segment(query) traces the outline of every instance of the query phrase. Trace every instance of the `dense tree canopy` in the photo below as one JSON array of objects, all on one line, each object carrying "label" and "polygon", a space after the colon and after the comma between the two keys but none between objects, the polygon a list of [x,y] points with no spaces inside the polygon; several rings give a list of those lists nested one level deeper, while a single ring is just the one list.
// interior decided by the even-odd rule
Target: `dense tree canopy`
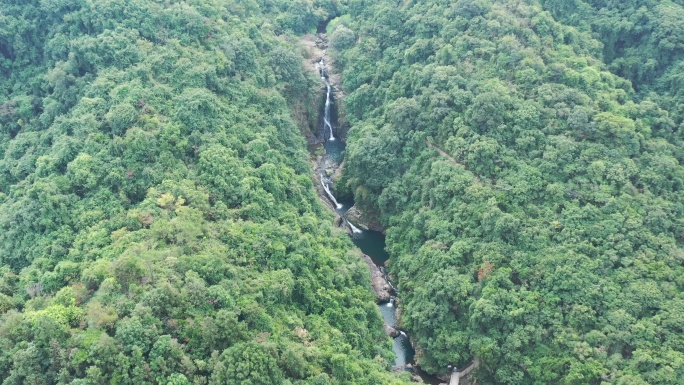
[{"label": "dense tree canopy", "polygon": [[331,227],[332,217],[323,210],[314,193],[304,141],[290,114],[291,103],[308,100],[318,80],[306,74],[291,34],[309,31],[342,9],[336,1],[194,1],[108,0],[77,1],[0,0],[0,381],[4,384],[379,384],[402,383],[402,378],[389,375],[392,353],[370,290],[367,270],[351,249],[351,241]]},{"label": "dense tree canopy", "polygon": [[368,271],[315,197],[303,139],[293,117],[304,105],[315,110],[318,79],[305,71],[294,35],[311,32],[328,19],[342,15],[329,31],[332,56],[343,75],[344,107],[350,125],[344,170],[335,190],[351,194],[364,211],[378,217],[386,228],[391,270],[401,295],[402,323],[414,340],[420,365],[429,371],[445,373],[449,364],[463,367],[477,357],[481,363],[475,374],[481,384],[680,385],[684,376],[684,4],[682,0],[375,0],[100,0],[82,1],[0,0],[0,378],[3,384],[401,384],[409,376],[390,374],[391,348],[369,288]]},{"label": "dense tree canopy", "polygon": [[349,189],[364,210],[378,215],[387,229],[392,273],[396,276],[403,304],[403,324],[414,336],[421,365],[430,371],[445,372],[449,363],[464,367],[476,356],[481,360],[477,376],[483,384],[680,384],[684,375],[684,157],[681,90],[683,9],[681,1],[594,1],[384,0],[371,2],[350,1],[350,15],[332,35],[341,37],[334,54],[343,77],[350,128],[345,169],[337,190]]}]

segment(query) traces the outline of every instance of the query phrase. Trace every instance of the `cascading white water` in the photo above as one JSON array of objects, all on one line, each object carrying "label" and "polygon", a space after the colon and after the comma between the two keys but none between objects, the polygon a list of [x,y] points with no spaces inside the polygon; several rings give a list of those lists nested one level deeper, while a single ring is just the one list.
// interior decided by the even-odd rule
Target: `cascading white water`
[{"label": "cascading white water", "polygon": [[329,140],[334,141],[335,139],[331,122],[330,121],[330,106],[331,102],[330,98],[332,89],[326,77],[325,82],[327,89],[326,101],[324,115],[324,122],[326,126],[327,126],[329,130],[330,136]]},{"label": "cascading white water", "polygon": [[321,175],[321,179],[320,179],[322,187],[324,188],[324,190],[329,198],[336,207],[337,209],[341,209],[343,206],[339,204],[334,196],[331,191],[328,185],[325,181],[323,177],[323,175]]},{"label": "cascading white water", "polygon": [[357,234],[361,234],[362,232],[363,231],[359,229],[355,226],[348,220],[347,220],[345,216],[345,220],[348,225],[350,228],[352,232],[352,233]]},{"label": "cascading white water", "polygon": [[387,272],[387,270],[386,268],[381,266],[380,269],[383,275],[383,276],[395,294],[398,293],[398,289],[393,285]]},{"label": "cascading white water", "polygon": [[387,303],[387,307],[393,307],[394,305],[395,298],[393,297],[391,297],[389,302]]},{"label": "cascading white water", "polygon": [[335,139],[331,122],[331,111],[330,113],[331,100],[332,88],[328,80],[327,73],[326,73],[324,60],[322,57],[318,64],[321,78],[324,82],[326,86],[326,99],[324,113],[324,125],[329,131],[329,140],[334,141]]}]

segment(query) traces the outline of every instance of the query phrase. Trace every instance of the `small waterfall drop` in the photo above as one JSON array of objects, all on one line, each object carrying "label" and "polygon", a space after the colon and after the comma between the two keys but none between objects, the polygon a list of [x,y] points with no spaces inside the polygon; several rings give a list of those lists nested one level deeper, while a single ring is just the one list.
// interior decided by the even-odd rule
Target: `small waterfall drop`
[{"label": "small waterfall drop", "polygon": [[387,303],[387,307],[394,307],[395,297],[391,296],[393,297],[390,297],[390,301]]},{"label": "small waterfall drop", "polygon": [[331,120],[331,106],[332,102],[331,98],[333,90],[328,79],[328,75],[325,69],[325,65],[324,58],[321,58],[318,64],[321,77],[326,86],[326,99],[324,111],[324,128],[327,128],[329,132],[329,141],[334,141],[335,139],[332,125]]},{"label": "small waterfall drop", "polygon": [[348,225],[350,228],[353,234],[361,234],[362,232],[362,230],[361,230],[355,226],[345,217],[345,220]]},{"label": "small waterfall drop", "polygon": [[398,293],[398,289],[394,286],[391,280],[386,268],[383,266],[381,266],[380,269],[381,273],[382,271],[383,276],[391,288],[394,293],[396,294]]},{"label": "small waterfall drop", "polygon": [[331,87],[327,79],[328,78],[325,78],[326,88],[327,86],[326,105],[325,103],[324,122],[327,127],[328,127],[330,135],[329,139],[330,141],[334,141],[335,139],[331,122],[330,121],[330,108],[331,100],[330,102],[331,91]]},{"label": "small waterfall drop", "polygon": [[329,198],[339,211],[343,206],[341,204],[340,205],[332,193],[328,185],[325,181],[323,175],[321,175],[321,179],[320,179],[322,187],[324,188],[324,190]]}]

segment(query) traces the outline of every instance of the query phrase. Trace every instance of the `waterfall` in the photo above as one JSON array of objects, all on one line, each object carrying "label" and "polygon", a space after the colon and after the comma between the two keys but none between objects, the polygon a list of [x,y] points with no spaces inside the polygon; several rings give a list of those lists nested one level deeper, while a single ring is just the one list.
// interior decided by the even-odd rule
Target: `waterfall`
[{"label": "waterfall", "polygon": [[328,75],[325,69],[325,63],[322,57],[318,64],[319,68],[319,72],[321,76],[321,78],[324,82],[326,86],[326,99],[324,113],[324,128],[327,128],[329,131],[329,140],[333,142],[336,138],[334,137],[333,128],[330,120],[331,116],[330,107],[332,103],[331,98],[332,92],[332,88],[328,80]]},{"label": "waterfall", "polygon": [[352,232],[352,233],[357,234],[361,234],[362,232],[363,231],[359,229],[355,226],[345,217],[345,220],[350,228]]},{"label": "waterfall", "polygon": [[387,303],[387,307],[392,307],[394,306],[395,298],[393,295],[391,298],[390,296],[390,301]]},{"label": "waterfall", "polygon": [[330,99],[332,89],[326,77],[325,82],[327,90],[325,107],[324,116],[324,122],[326,126],[327,126],[329,130],[330,136],[329,140],[334,141],[335,139],[331,122],[330,121],[330,111],[331,97]]},{"label": "waterfall", "polygon": [[395,294],[398,293],[398,289],[393,285],[391,281],[388,272],[387,274],[387,269],[383,266],[381,266],[380,269],[383,275],[383,276]]},{"label": "waterfall", "polygon": [[323,177],[323,175],[321,175],[321,184],[323,187],[327,195],[334,205],[335,205],[337,209],[341,209],[343,206],[338,203],[331,191],[329,187],[325,181]]}]

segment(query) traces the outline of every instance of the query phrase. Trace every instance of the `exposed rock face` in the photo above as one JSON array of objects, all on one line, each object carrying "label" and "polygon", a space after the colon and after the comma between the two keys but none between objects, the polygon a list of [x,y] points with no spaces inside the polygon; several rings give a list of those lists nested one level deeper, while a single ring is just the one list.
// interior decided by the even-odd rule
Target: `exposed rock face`
[{"label": "exposed rock face", "polygon": [[330,83],[336,91],[336,99],[342,99],[344,95],[340,86],[341,84],[341,74],[335,72],[333,68],[332,58],[327,55],[328,45],[328,35],[324,33],[319,33],[315,35],[308,34],[302,37],[301,40],[302,45],[307,51],[307,59],[304,64],[313,72],[318,72],[318,64],[322,58],[324,59],[326,72],[328,73]]},{"label": "exposed rock face", "polygon": [[397,325],[401,326],[402,324],[402,318],[401,320],[402,314],[402,309],[400,306],[396,306],[395,315]]},{"label": "exposed rock face", "polygon": [[368,266],[370,271],[371,277],[371,285],[376,297],[377,303],[385,303],[390,301],[392,288],[391,287],[380,270],[373,262],[369,256],[362,254],[362,257]]},{"label": "exposed rock face", "polygon": [[361,228],[365,230],[369,230],[376,231],[384,233],[385,229],[374,219],[369,218],[360,210],[355,205],[348,210],[346,214],[348,220],[355,224],[356,226]]},{"label": "exposed rock face", "polygon": [[325,33],[317,33],[314,42],[316,47],[321,50],[327,50],[329,45],[329,39],[327,34]]},{"label": "exposed rock face", "polygon": [[333,182],[337,182],[342,176],[342,171],[344,167],[345,163],[344,159],[339,165],[340,166],[336,167],[331,176],[331,178]]},{"label": "exposed rock face", "polygon": [[385,325],[385,330],[386,334],[393,338],[395,338],[399,336],[400,334],[399,330],[391,326],[387,325]]},{"label": "exposed rock face", "polygon": [[344,222],[341,216],[337,215],[336,216],[334,222],[334,226],[340,228],[341,228],[344,226]]}]

